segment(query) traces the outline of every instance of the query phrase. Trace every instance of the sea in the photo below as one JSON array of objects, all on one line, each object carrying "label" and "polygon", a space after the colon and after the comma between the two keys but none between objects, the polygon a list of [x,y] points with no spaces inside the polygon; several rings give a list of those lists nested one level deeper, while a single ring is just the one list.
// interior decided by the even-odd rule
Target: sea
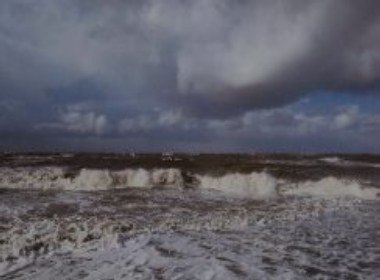
[{"label": "sea", "polygon": [[26,154],[0,153],[0,279],[37,279],[41,280],[62,279],[214,279],[380,279],[380,156],[364,154],[178,154],[173,153],[141,154],[130,153],[118,154],[88,154],[82,153]]}]

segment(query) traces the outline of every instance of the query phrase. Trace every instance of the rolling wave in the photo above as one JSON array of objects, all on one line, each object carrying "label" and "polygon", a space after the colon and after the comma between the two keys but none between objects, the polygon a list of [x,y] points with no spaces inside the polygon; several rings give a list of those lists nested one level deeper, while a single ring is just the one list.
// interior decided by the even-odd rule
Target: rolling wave
[{"label": "rolling wave", "polygon": [[140,168],[136,169],[113,170],[103,169],[82,169],[75,171],[61,167],[21,167],[13,168],[5,167],[0,169],[0,188],[25,189],[93,191],[126,188],[150,188],[155,187],[196,188],[207,190],[215,190],[230,196],[252,199],[264,199],[275,198],[279,196],[311,196],[328,198],[345,197],[373,200],[379,198],[380,190],[376,188],[365,186],[358,181],[329,176],[316,181],[309,181],[293,182],[277,178],[265,172],[253,172],[248,174],[236,173],[230,173],[219,176],[214,176],[206,174],[195,174],[187,173],[175,168],[149,170]]}]

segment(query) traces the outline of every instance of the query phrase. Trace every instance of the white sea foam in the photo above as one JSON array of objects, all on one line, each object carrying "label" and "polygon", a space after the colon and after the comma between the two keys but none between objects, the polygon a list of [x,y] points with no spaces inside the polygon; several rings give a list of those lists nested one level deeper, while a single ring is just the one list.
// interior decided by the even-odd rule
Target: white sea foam
[{"label": "white sea foam", "polygon": [[[239,174],[235,173],[217,177],[206,175],[196,175],[200,189],[212,189],[234,196],[254,198],[273,195],[270,191],[278,190],[283,199],[249,203],[196,191],[183,192],[175,188],[141,190],[137,189],[121,191],[114,195],[104,192],[74,192],[46,193],[42,195],[38,192],[3,192],[0,206],[0,278],[9,279],[141,279],[317,279],[326,278],[378,279],[373,275],[379,250],[375,236],[378,223],[373,219],[378,211],[377,201],[366,200],[373,198],[359,183],[330,177],[321,180],[296,183],[283,182],[265,173]],[[160,170],[136,170],[129,169],[120,171],[83,170],[69,178],[63,169],[62,179],[34,170],[25,173],[34,176],[29,182],[50,181],[60,181],[86,188],[93,186],[134,184],[147,185],[155,184],[168,185],[182,182],[178,171],[166,169]],[[342,197],[360,197],[366,199],[334,199]],[[293,200],[293,194],[300,197]],[[283,261],[288,258],[295,261]],[[66,211],[73,204],[72,210]],[[54,175],[61,173],[55,170]]]},{"label": "white sea foam", "polygon": [[201,188],[218,190],[231,195],[240,197],[244,198],[259,199],[266,199],[271,198],[276,196],[276,179],[266,173],[256,173],[254,172],[250,174],[241,174],[237,173],[229,174],[219,177],[214,177],[206,175],[202,176],[198,175],[196,176],[200,183],[199,183]]},{"label": "white sea foam", "polygon": [[[371,234],[375,233],[377,225],[373,218],[377,210],[369,203],[351,203],[342,205],[340,201],[330,201],[321,203],[314,200],[302,199],[279,202],[279,204],[264,204],[250,212],[248,208],[245,215],[255,220],[260,216],[260,223],[251,223],[239,228],[225,226],[224,219],[239,220],[239,215],[224,216],[220,219],[222,227],[215,227],[198,231],[185,225],[178,232],[166,229],[117,236],[115,232],[118,226],[111,218],[107,221],[95,220],[91,222],[82,220],[75,223],[66,223],[62,221],[60,225],[43,221],[34,221],[34,225],[21,223],[5,240],[13,243],[4,248],[3,257],[11,256],[18,257],[16,264],[15,257],[11,266],[8,261],[0,263],[0,278],[13,279],[156,279],[330,279],[332,275],[337,279],[376,279],[376,262],[378,255],[378,246]],[[210,215],[210,211],[206,211],[199,219],[206,217],[206,221],[219,220],[217,215]],[[54,251],[46,254],[41,252],[45,246],[33,246],[41,243]],[[322,208],[326,211],[314,216],[313,209]],[[26,256],[20,254],[26,250],[33,250],[34,255]],[[86,239],[90,235],[95,241],[90,245]],[[188,224],[189,219],[180,219]],[[225,201],[226,205],[231,201]]]},{"label": "white sea foam", "polygon": [[[163,214],[159,219],[155,219],[147,211],[145,216],[139,218],[135,224],[129,215],[119,216],[117,220],[107,217],[98,218],[96,214],[92,213],[94,217],[82,216],[78,214],[64,218],[56,216],[52,219],[40,217],[36,216],[30,221],[23,221],[15,218],[11,223],[6,223],[2,230],[0,238],[0,277],[31,263],[38,257],[51,254],[55,252],[81,252],[89,250],[107,250],[120,247],[120,240],[125,234],[132,235],[151,232],[166,232],[175,230],[190,231],[241,230],[247,227],[248,223],[247,211],[243,209],[225,209],[221,211],[211,211],[200,214],[195,211],[192,218],[179,216],[176,212]],[[117,206],[111,210],[117,211]]]},{"label": "white sea foam", "polygon": [[69,179],[67,179],[65,174],[65,170],[61,168],[52,167],[34,168],[11,168],[5,167],[7,168],[0,168],[0,186],[4,188],[12,188],[21,189],[28,188],[49,189],[53,189],[61,187],[69,184]]},{"label": "white sea foam", "polygon": [[[62,167],[24,167],[12,168],[0,168],[0,187],[4,188],[25,189],[37,189],[82,190],[89,191],[104,190],[116,188],[139,187],[145,188],[165,186],[183,188],[190,184],[185,182],[181,170],[173,168],[148,170],[144,169],[129,169],[114,171],[106,169],[82,169],[77,172],[73,173]],[[328,177],[315,181],[307,181],[296,183],[287,182],[264,172],[253,172],[249,174],[231,173],[216,177],[205,174],[187,174],[193,177],[192,186],[219,191],[231,196],[252,199],[266,199],[276,197],[279,189],[280,195],[310,196],[327,198],[346,197],[352,197],[362,199],[378,199],[379,189],[364,187],[357,181]]]},{"label": "white sea foam", "polygon": [[338,179],[334,177],[327,177],[317,181],[308,181],[289,185],[289,186],[282,188],[282,194],[286,195],[305,196],[321,197],[326,198],[349,197],[372,200],[376,199],[380,193],[380,189],[365,187],[361,186],[358,182],[351,180]]},{"label": "white sea foam", "polygon": [[129,169],[118,171],[112,171],[105,169],[82,169],[76,174],[69,174],[65,168],[53,167],[49,167],[33,168],[27,167],[25,168],[0,168],[0,186],[4,188],[10,188],[23,189],[27,188],[34,189],[52,189],[75,190],[106,190],[111,188],[134,187],[174,186],[178,187],[183,185],[183,179],[180,170],[176,169],[155,169],[151,170],[139,169]]},{"label": "white sea foam", "polygon": [[322,161],[329,164],[340,166],[351,167],[349,166],[356,167],[365,167],[376,168],[380,168],[380,164],[379,163],[375,163],[353,160],[348,160],[342,159],[338,157],[326,157],[319,159]]},{"label": "white sea foam", "polygon": [[166,169],[162,169],[144,170],[146,169],[127,169],[119,171],[112,172],[112,176],[115,184],[119,186],[145,187],[160,186],[169,186],[180,187],[184,184],[182,176],[180,170],[172,168]]},{"label": "white sea foam", "polygon": [[320,160],[328,163],[332,163],[332,164],[341,162],[341,159],[338,157],[324,157],[326,158],[321,158]]},{"label": "white sea foam", "polygon": [[77,176],[70,180],[65,181],[66,185],[63,187],[66,189],[70,189],[93,190],[106,189],[110,188],[113,184],[113,179],[109,170],[96,170],[82,169]]}]

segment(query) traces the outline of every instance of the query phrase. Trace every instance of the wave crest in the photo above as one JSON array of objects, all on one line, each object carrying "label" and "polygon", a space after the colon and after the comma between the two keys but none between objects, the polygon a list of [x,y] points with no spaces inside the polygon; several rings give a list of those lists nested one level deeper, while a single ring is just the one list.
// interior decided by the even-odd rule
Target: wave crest
[{"label": "wave crest", "polygon": [[356,181],[350,180],[340,179],[333,177],[327,177],[317,181],[308,181],[294,184],[290,187],[283,190],[283,195],[307,196],[327,198],[348,197],[371,200],[376,199],[378,194],[379,194],[379,190],[374,188],[364,187]]},{"label": "wave crest", "polygon": [[328,198],[345,197],[352,197],[362,199],[378,199],[379,189],[364,187],[357,181],[342,179],[334,177],[327,177],[317,181],[306,181],[296,183],[279,179],[265,172],[253,172],[249,174],[234,173],[217,176],[184,173],[179,169],[172,168],[164,169],[128,169],[116,171],[105,169],[82,169],[74,173],[67,168],[53,167],[34,168],[30,167],[10,168],[0,168],[0,187],[18,189],[46,189],[92,191],[117,188],[140,187],[144,188],[168,186],[180,188],[193,187],[219,191],[228,195],[236,197],[254,199],[267,199],[279,196],[307,196]]},{"label": "wave crest", "polygon": [[276,187],[277,181],[274,177],[266,173],[256,173],[254,172],[250,174],[241,174],[237,173],[229,174],[219,177],[213,177],[205,175],[204,176],[196,175],[196,177],[199,181],[200,187],[206,189],[212,189],[220,191],[235,196],[246,198],[266,199],[274,197],[277,195]]}]

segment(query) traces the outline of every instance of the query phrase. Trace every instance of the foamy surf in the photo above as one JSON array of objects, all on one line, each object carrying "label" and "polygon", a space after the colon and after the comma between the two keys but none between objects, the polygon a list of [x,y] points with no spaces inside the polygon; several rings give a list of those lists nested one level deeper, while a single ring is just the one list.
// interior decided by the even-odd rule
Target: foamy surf
[{"label": "foamy surf", "polygon": [[210,279],[284,279],[284,275],[290,279],[318,279],[322,278],[353,279],[376,279],[376,260],[379,248],[373,235],[376,228],[376,216],[379,210],[377,202],[345,198],[331,200],[304,196],[297,197],[291,196],[278,200],[264,200],[259,203],[210,195],[193,189],[183,192],[175,188],[156,189],[134,188],[117,190],[113,192],[48,192],[32,191],[24,192],[8,190],[2,194],[0,228],[0,277],[7,279],[129,279]]},{"label": "foamy surf", "polygon": [[16,168],[0,168],[0,188],[21,189],[63,190],[92,191],[128,188],[174,187],[179,189],[194,188],[217,191],[229,196],[250,199],[268,199],[280,196],[307,196],[328,198],[347,197],[372,200],[379,198],[380,189],[364,186],[358,181],[329,176],[315,181],[308,180],[295,183],[291,181],[277,178],[265,172],[253,172],[248,174],[230,173],[218,176],[203,174],[195,174],[187,173],[175,168],[146,170],[141,168],[135,169],[114,170],[102,169],[82,169],[75,171],[61,167],[20,167]]},{"label": "foamy surf", "polygon": [[347,163],[338,156],[323,161],[320,157],[298,159],[278,158],[260,158],[254,163],[246,156],[239,167],[240,158],[206,157],[212,166],[188,157],[166,156],[147,156],[135,164],[137,156],[99,156],[46,156],[7,157],[0,172],[0,277],[7,279],[137,279],[285,279],[351,279],[376,279],[376,259],[380,249],[375,241],[377,222],[372,220],[380,211],[378,201],[379,197],[378,178],[375,158],[368,165]]},{"label": "foamy surf", "polygon": [[25,189],[43,189],[47,190],[51,189],[66,190],[75,190],[88,191],[105,190],[114,188],[135,187],[175,186],[183,186],[183,179],[181,173],[178,169],[156,169],[152,170],[138,169],[128,169],[117,171],[111,171],[107,169],[82,169],[74,172],[67,168],[53,167],[21,167],[17,168],[0,168],[0,186],[4,188]]},{"label": "foamy surf", "polygon": [[276,197],[277,193],[276,189],[277,181],[274,177],[266,173],[256,173],[254,172],[250,174],[240,174],[236,173],[228,174],[219,177],[215,177],[206,175],[195,175],[199,183],[199,187],[203,189],[209,189],[216,190],[229,195],[242,198],[261,199],[267,199]]},{"label": "foamy surf", "polygon": [[282,193],[285,195],[304,196],[308,196],[326,198],[340,198],[338,197],[347,198],[355,198],[369,200],[373,200],[378,199],[380,192],[378,188],[365,187],[356,181],[351,180],[339,179],[332,177],[327,177],[317,181],[308,181],[290,185],[282,189]]}]

